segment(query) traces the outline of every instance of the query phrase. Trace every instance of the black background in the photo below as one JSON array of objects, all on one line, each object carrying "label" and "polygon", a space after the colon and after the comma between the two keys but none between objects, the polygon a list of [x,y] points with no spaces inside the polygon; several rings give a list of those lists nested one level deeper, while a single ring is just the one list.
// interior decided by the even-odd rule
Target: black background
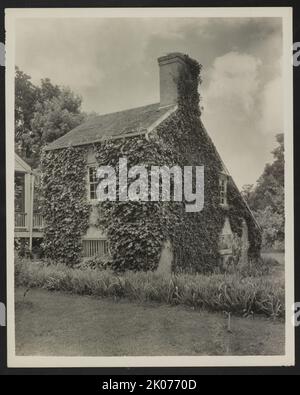
[{"label": "black background", "polygon": [[[164,378],[177,379],[186,374],[189,379],[195,378],[198,382],[198,390],[204,391],[202,378],[196,377],[202,375],[300,375],[299,344],[300,327],[296,329],[296,367],[261,367],[249,368],[245,367],[215,368],[91,368],[52,368],[28,369],[7,368],[6,347],[6,327],[0,327],[0,372],[1,378],[0,387],[2,387],[4,376],[27,375],[20,380],[9,380],[9,390],[13,391],[16,385],[21,385],[24,391],[34,393],[41,393],[45,391],[61,392],[62,387],[52,378],[45,378],[41,385],[35,381],[36,385],[29,383],[30,376],[37,375],[64,375],[69,376],[59,378],[66,381],[68,392],[77,391],[84,380],[84,392],[92,394],[101,390],[102,381],[111,378],[115,380],[137,380],[145,382],[145,378]],[[0,42],[5,42],[4,15],[4,8],[60,7],[192,7],[293,7],[294,31],[294,42],[300,42],[300,3],[295,1],[174,1],[115,1],[93,1],[89,0],[83,1],[27,1],[5,0],[0,2]],[[6,303],[6,254],[5,165],[5,68],[0,65],[0,205],[0,302]],[[299,160],[297,156],[297,148],[299,153],[300,105],[299,95],[300,91],[300,67],[294,67],[294,181],[295,231],[295,282],[296,290],[295,301],[300,302],[300,291],[299,287],[300,271],[297,262],[299,255],[299,228],[298,224],[300,196],[299,191]],[[245,382],[243,388],[251,387],[251,383]],[[231,386],[226,385],[224,389],[230,390]],[[89,374],[88,378],[82,377]],[[223,381],[218,383],[224,385]]]}]

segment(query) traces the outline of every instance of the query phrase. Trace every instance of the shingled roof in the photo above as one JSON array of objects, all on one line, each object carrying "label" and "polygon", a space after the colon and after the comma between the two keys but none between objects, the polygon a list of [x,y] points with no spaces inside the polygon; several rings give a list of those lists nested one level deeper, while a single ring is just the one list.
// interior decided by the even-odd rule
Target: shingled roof
[{"label": "shingled roof", "polygon": [[165,118],[173,111],[177,108],[174,105],[162,108],[160,108],[160,103],[149,105],[113,113],[93,117],[48,145],[45,150],[51,150],[64,148],[70,146],[74,146],[90,144],[104,140],[141,134],[145,133],[154,125]]}]

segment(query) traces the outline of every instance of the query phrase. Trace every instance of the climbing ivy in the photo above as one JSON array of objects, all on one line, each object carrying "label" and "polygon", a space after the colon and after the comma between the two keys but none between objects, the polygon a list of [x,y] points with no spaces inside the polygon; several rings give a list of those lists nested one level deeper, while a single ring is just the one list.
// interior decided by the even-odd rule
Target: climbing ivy
[{"label": "climbing ivy", "polygon": [[240,237],[242,236],[243,220],[245,221],[248,229],[249,247],[248,251],[248,255],[249,259],[254,260],[259,259],[262,240],[262,235],[260,230],[256,224],[250,212],[246,206],[246,204],[242,198],[240,193],[237,189],[232,180],[229,181],[228,188],[228,198],[230,210],[229,213],[229,217],[232,231]]},{"label": "climbing ivy", "polygon": [[[157,127],[155,131],[148,135],[104,141],[94,144],[97,164],[113,166],[118,178],[119,157],[127,157],[128,167],[141,164],[150,170],[151,166],[205,166],[205,200],[203,212],[189,213],[185,212],[185,202],[143,202],[139,201],[115,202],[98,202],[99,220],[98,226],[107,233],[112,259],[112,268],[118,271],[129,270],[153,270],[157,268],[163,242],[168,239],[172,242],[174,252],[173,271],[190,270],[200,272],[210,271],[219,264],[219,237],[227,215],[230,219],[232,230],[241,237],[243,217],[248,224],[250,246],[248,254],[252,257],[258,256],[260,245],[260,239],[256,226],[239,193],[230,181],[228,188],[228,200],[229,206],[226,210],[220,206],[219,191],[219,179],[223,166],[212,142],[201,123],[199,102],[198,85],[201,81],[200,77],[201,65],[186,56],[185,60],[188,67],[182,70],[178,83],[178,109]],[[76,262],[80,259],[81,247],[80,239],[88,227],[89,206],[86,200],[86,166],[87,148],[70,148],[43,153],[44,176],[44,185],[43,189],[45,202],[44,214],[46,219],[45,242],[46,251],[49,256],[71,262]]]},{"label": "climbing ivy", "polygon": [[42,166],[43,216],[45,221],[44,236],[44,248],[47,257],[72,265],[76,263],[80,260],[81,250],[81,237],[86,231],[88,227],[90,207],[87,202],[86,181],[86,148],[78,147],[69,147],[63,150],[43,151],[41,162]]}]

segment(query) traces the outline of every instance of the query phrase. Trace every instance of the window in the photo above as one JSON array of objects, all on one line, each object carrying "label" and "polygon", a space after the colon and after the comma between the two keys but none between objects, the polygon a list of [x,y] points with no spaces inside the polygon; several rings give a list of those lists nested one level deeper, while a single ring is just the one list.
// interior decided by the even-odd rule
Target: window
[{"label": "window", "polygon": [[90,166],[88,169],[88,187],[89,199],[91,200],[95,200],[97,199],[96,190],[98,182],[97,183],[96,171],[96,167],[94,166]]},{"label": "window", "polygon": [[222,206],[226,206],[227,204],[227,176],[224,174],[222,174],[220,178],[220,203]]},{"label": "window", "polygon": [[83,256],[85,257],[102,256],[106,256],[109,254],[108,243],[106,239],[86,239],[82,241],[83,252]]}]

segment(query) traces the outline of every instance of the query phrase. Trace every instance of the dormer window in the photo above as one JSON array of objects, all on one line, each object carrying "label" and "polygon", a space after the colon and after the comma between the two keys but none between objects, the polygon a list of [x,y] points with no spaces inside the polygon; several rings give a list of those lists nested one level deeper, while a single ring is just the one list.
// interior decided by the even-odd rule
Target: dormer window
[{"label": "dormer window", "polygon": [[219,182],[220,192],[220,202],[221,206],[227,206],[227,189],[228,179],[227,175],[222,173],[220,176]]}]

